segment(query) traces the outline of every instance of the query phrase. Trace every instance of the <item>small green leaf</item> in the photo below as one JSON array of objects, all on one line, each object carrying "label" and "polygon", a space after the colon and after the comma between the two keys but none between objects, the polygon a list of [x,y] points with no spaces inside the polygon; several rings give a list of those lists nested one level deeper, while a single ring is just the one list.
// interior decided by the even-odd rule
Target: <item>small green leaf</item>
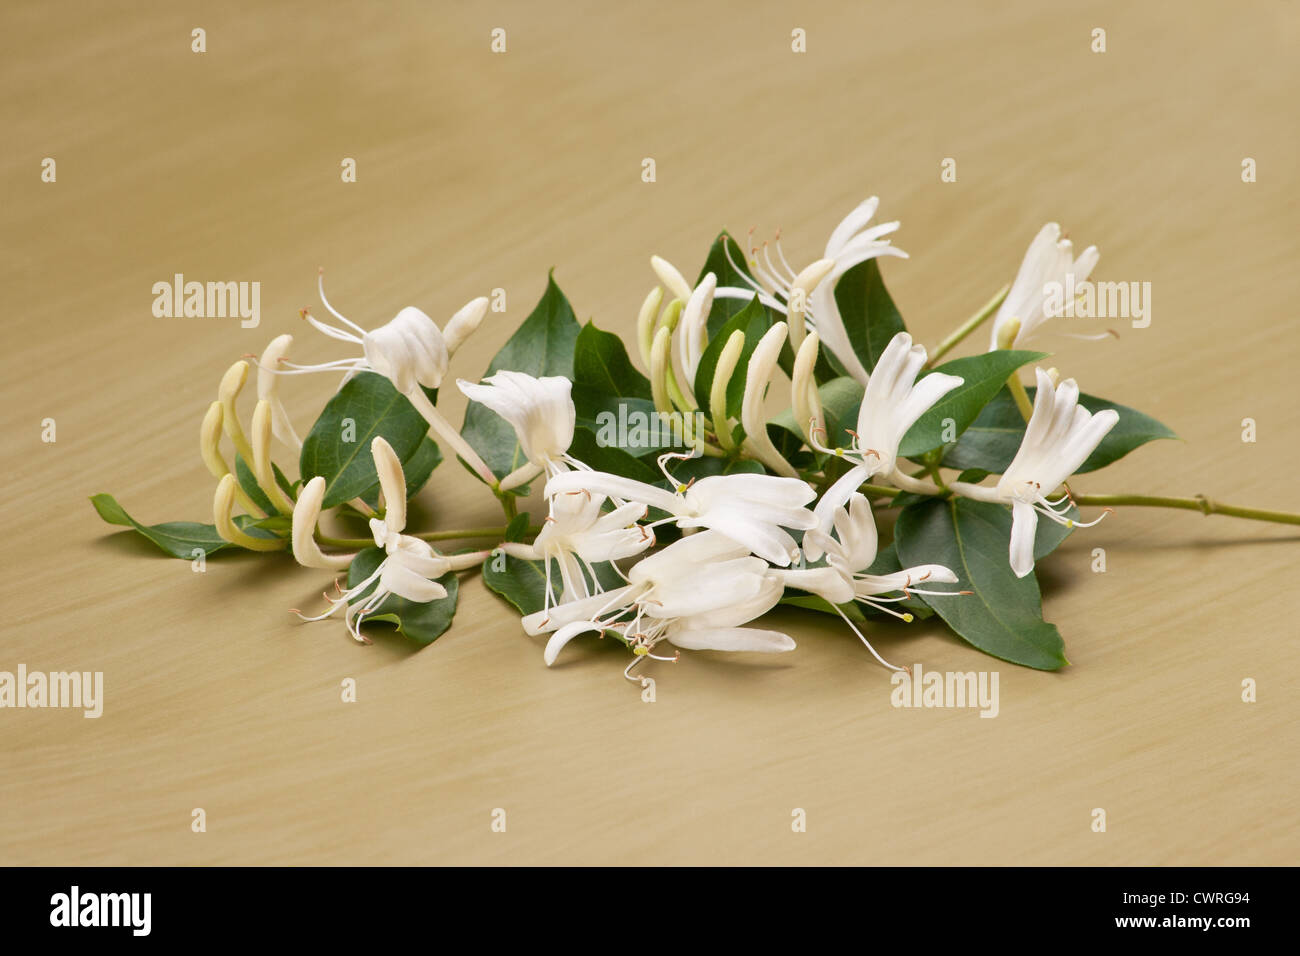
[{"label": "small green leaf", "polygon": [[[190,522],[167,522],[155,525],[144,525],[132,518],[110,494],[100,493],[90,497],[91,502],[102,519],[108,523],[132,528],[173,557],[189,560],[195,557],[194,550],[201,550],[205,555],[233,546],[220,537],[213,525]],[[233,521],[252,537],[273,539],[279,537],[272,532],[256,526],[253,518],[241,514]]]},{"label": "small green leaf", "polygon": [[[395,624],[399,633],[422,645],[428,645],[442,635],[450,627],[457,606],[458,582],[455,572],[448,572],[435,580],[447,590],[447,597],[425,603],[412,602],[393,594],[388,595],[374,612],[365,616],[362,623],[382,621]],[[355,587],[372,574],[386,556],[381,548],[369,548],[359,553],[353,560],[348,573],[348,588]],[[372,585],[349,603],[356,605],[373,593],[376,585]]]},{"label": "small green leaf", "polygon": [[945,423],[951,419],[953,429],[948,433],[959,436],[975,421],[981,410],[992,401],[1012,373],[1025,364],[1044,358],[1046,353],[1023,351],[996,350],[979,355],[955,359],[926,374],[944,373],[964,378],[963,384],[950,391],[916,421],[900,442],[899,457],[913,458],[945,444]]},{"label": "small green leaf", "polygon": [[916,503],[902,510],[895,526],[896,544],[900,561],[907,566],[935,563],[951,568],[960,580],[956,585],[930,584],[932,591],[972,589],[971,595],[925,596],[924,600],[965,640],[987,653],[1007,661],[1042,670],[1055,670],[1067,664],[1063,651],[1063,642],[1056,627],[1042,619],[1041,596],[1033,573],[1018,579],[1009,566],[1010,509],[991,503],[959,498]]},{"label": "small green leaf", "polygon": [[306,482],[316,475],[325,477],[327,484],[322,507],[329,508],[357,497],[363,497],[378,487],[378,479],[370,448],[373,437],[384,436],[402,462],[409,460],[427,435],[428,425],[406,398],[398,392],[387,378],[372,372],[360,372],[346,383],[327,404],[304,441],[300,457],[300,472]]},{"label": "small green leaf", "polygon": [[[549,275],[547,287],[537,306],[491,361],[483,377],[502,369],[521,372],[538,377],[563,376],[572,379],[574,374],[574,351],[580,328],[568,301]],[[462,434],[497,476],[503,477],[522,465],[525,460],[512,426],[494,412],[477,402],[469,402]]]},{"label": "small green leaf", "polygon": [[[751,289],[753,278],[749,270],[747,255],[740,244],[724,229],[714,241],[697,280],[696,285],[710,272],[715,273],[718,287],[727,287]],[[721,330],[734,316],[745,308],[748,304],[744,299],[714,298],[707,322],[707,329],[710,342],[718,337]],[[730,257],[740,269],[733,268],[723,244],[728,246]],[[707,392],[700,401],[707,402]]]},{"label": "small green leaf", "polygon": [[[872,371],[884,350],[895,335],[906,330],[903,320],[884,284],[877,259],[872,258],[852,267],[841,276],[835,288],[834,295],[853,351],[868,372]],[[846,372],[830,354],[828,349],[822,349],[823,353],[840,376]]]},{"label": "small green leaf", "polygon": [[755,297],[748,302],[725,323],[707,345],[697,370],[694,385],[695,398],[703,409],[709,404],[713,379],[720,355],[733,332],[739,330],[745,333],[744,347],[727,388],[727,408],[729,416],[735,417],[740,415],[745,389],[747,364],[760,340],[773,324],[769,311]]},{"label": "small green leaf", "polygon": [[[960,438],[957,444],[946,451],[943,466],[962,469],[980,468],[992,473],[1002,473],[1011,463],[1022,441],[1026,424],[1010,393],[1004,389],[994,397]],[[1079,403],[1093,413],[1108,408],[1118,411],[1119,421],[1076,472],[1080,474],[1097,470],[1114,462],[1145,443],[1160,439],[1176,439],[1177,435],[1160,422],[1134,409],[1087,394],[1080,394]],[[1037,390],[1029,387],[1031,401]]]},{"label": "small green leaf", "polygon": [[504,541],[513,543],[523,541],[527,534],[530,522],[530,515],[526,512],[520,512],[510,521],[505,530]]}]

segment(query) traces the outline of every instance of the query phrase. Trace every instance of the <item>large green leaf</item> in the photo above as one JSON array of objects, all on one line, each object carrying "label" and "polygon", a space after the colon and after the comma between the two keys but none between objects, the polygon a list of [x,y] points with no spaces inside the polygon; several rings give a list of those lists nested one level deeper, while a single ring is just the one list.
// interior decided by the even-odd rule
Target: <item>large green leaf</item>
[{"label": "large green leaf", "polygon": [[[456,609],[458,593],[458,580],[454,572],[449,572],[436,579],[447,590],[447,597],[425,603],[416,603],[392,594],[386,597],[374,612],[365,616],[363,622],[383,621],[395,624],[399,633],[422,645],[430,644],[439,637],[450,627]],[[369,548],[359,553],[353,560],[348,573],[348,588],[357,586],[374,572],[386,555],[381,548]],[[373,593],[376,585],[372,585],[349,603],[355,605],[364,601]]]},{"label": "large green leaf", "polygon": [[[906,330],[903,320],[884,284],[877,259],[872,258],[852,267],[841,276],[835,288],[834,294],[852,349],[868,372],[873,370],[885,348],[896,334]],[[824,348],[823,353],[839,375],[846,372]]]},{"label": "large green leaf", "polygon": [[[90,501],[102,519],[108,523],[132,528],[173,557],[189,560],[195,557],[194,552],[197,548],[207,555],[227,547],[235,547],[221,538],[213,525],[193,522],[166,522],[154,525],[144,525],[130,516],[110,494],[100,493],[90,497]],[[234,517],[234,523],[252,537],[273,539],[279,536],[268,530],[254,526],[254,519],[245,514]]]},{"label": "large green leaf", "polygon": [[[748,289],[754,288],[743,276],[753,279],[749,269],[747,251],[724,229],[714,241],[697,280],[696,285],[710,272],[715,274],[718,286]],[[747,305],[745,299],[715,298],[707,322],[707,329],[710,340],[717,338],[723,326]],[[733,268],[724,249],[724,244],[729,244],[730,258],[740,270]],[[707,394],[701,401],[707,401]]]},{"label": "large green leaf", "polygon": [[580,331],[575,342],[573,356],[573,380],[576,391],[579,387],[597,395],[634,397],[649,400],[653,397],[649,381],[632,363],[622,340],[616,335],[599,329],[589,321]]},{"label": "large green leaf", "polygon": [[[1011,463],[1022,441],[1026,424],[1010,393],[1004,389],[994,397],[962,435],[959,441],[945,453],[942,465],[958,469],[977,468],[1001,474]],[[1093,413],[1107,408],[1116,410],[1119,415],[1117,424],[1075,473],[1086,473],[1105,467],[1142,445],[1153,440],[1178,438],[1174,432],[1158,421],[1134,409],[1086,394],[1080,394],[1080,404]],[[1037,389],[1031,388],[1027,390],[1032,400]]]},{"label": "large green leaf", "polygon": [[[574,351],[580,328],[569,302],[554,281],[553,276],[548,276],[547,287],[537,306],[491,361],[483,378],[503,369],[521,372],[538,377],[562,376],[572,379],[574,374]],[[462,434],[497,476],[503,477],[522,465],[525,460],[512,427],[493,411],[476,402],[469,402]]]},{"label": "large green leaf", "polygon": [[914,457],[944,445],[945,424],[950,420],[954,427],[951,433],[958,436],[975,421],[980,412],[997,394],[1011,374],[1025,364],[1044,358],[1046,353],[1026,351],[995,350],[984,354],[956,359],[938,367],[928,374],[943,373],[964,378],[963,384],[949,392],[916,421],[900,442],[899,453],[900,457]]},{"label": "large green leaf", "polygon": [[928,596],[923,598],[965,641],[998,658],[1037,669],[1054,670],[1067,664],[1058,628],[1042,619],[1041,596],[1033,573],[1018,579],[1009,566],[1010,509],[996,504],[959,498],[915,503],[901,510],[894,532],[900,562],[909,567],[933,562],[952,568],[960,581],[955,585],[932,584],[929,589],[943,591],[972,590],[970,595]]},{"label": "large green leaf", "polygon": [[615,474],[645,482],[653,482],[660,477],[659,473],[645,461],[622,449],[616,444],[605,444],[598,438],[598,434],[583,426],[575,427],[574,439],[570,447],[572,456],[595,470]]},{"label": "large green leaf", "polygon": [[701,407],[707,407],[710,400],[711,389],[719,358],[728,340],[735,331],[742,331],[745,336],[744,346],[727,389],[727,412],[732,417],[740,415],[745,389],[747,365],[759,341],[773,324],[769,310],[754,297],[725,323],[707,345],[698,367],[694,384],[695,396]]},{"label": "large green leaf", "polygon": [[415,454],[428,432],[428,423],[386,377],[370,372],[361,372],[345,383],[327,404],[304,441],[300,457],[300,472],[305,483],[315,476],[324,476],[327,484],[322,507],[329,508],[358,497],[363,497],[377,488],[378,480],[371,451],[371,442],[376,435],[384,437],[404,463]]}]

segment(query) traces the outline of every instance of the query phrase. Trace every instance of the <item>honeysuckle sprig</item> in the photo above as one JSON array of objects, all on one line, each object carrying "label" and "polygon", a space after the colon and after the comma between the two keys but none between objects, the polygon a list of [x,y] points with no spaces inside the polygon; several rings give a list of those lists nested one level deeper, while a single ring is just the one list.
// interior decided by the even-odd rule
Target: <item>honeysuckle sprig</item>
[{"label": "honeysuckle sprig", "polygon": [[694,456],[670,453],[659,456],[660,468],[675,487],[673,491],[625,477],[592,470],[575,471],[554,475],[546,485],[547,498],[575,492],[606,496],[618,502],[635,501],[667,513],[662,522],[671,522],[683,529],[709,528],[725,535],[770,563],[786,567],[799,556],[798,544],[786,529],[807,530],[815,526],[817,518],[805,507],[815,496],[814,490],[801,479],[750,473],[714,475],[684,483],[675,480],[667,468],[668,461],[686,459]]},{"label": "honeysuckle sprig", "polygon": [[563,647],[576,636],[589,633],[616,632],[629,646],[635,658],[623,673],[632,680],[631,671],[645,658],[676,662],[678,654],[668,657],[653,652],[664,640],[680,649],[773,652],[793,651],[796,642],[783,632],[743,626],[777,605],[784,587],[765,562],[751,555],[748,548],[717,532],[705,531],[687,536],[660,551],[637,562],[627,573],[628,584],[613,590],[567,602],[524,617],[522,626],[529,635],[551,634],[543,656],[548,666],[554,663]]},{"label": "honeysuckle sprig", "polygon": [[884,575],[874,575],[867,572],[877,557],[878,534],[870,503],[864,495],[854,492],[845,506],[837,506],[832,513],[832,533],[814,529],[805,534],[805,546],[816,540],[816,550],[825,555],[825,566],[777,570],[773,572],[787,585],[818,595],[832,605],[878,662],[892,670],[907,670],[889,663],[877,652],[858,627],[843,610],[842,605],[858,601],[910,623],[914,615],[889,608],[888,604],[906,600],[915,594],[938,596],[960,592],[935,591],[917,586],[933,583],[956,583],[958,579],[951,569],[937,564],[927,564]]},{"label": "honeysuckle sprig", "polygon": [[1067,379],[1054,387],[1051,377],[1043,369],[1036,369],[1037,387],[1032,415],[1015,458],[993,488],[961,482],[953,482],[950,487],[955,492],[969,497],[1012,505],[1013,520],[1010,549],[1010,564],[1017,576],[1023,577],[1033,569],[1035,537],[1039,513],[1067,527],[1089,527],[1101,521],[1107,512],[1090,522],[1077,522],[1066,515],[1072,504],[1068,491],[1055,499],[1048,497],[1069,478],[1096,448],[1118,421],[1118,413],[1112,409],[1104,409],[1094,414],[1079,404],[1079,389],[1074,379]]},{"label": "honeysuckle sprig", "polygon": [[[345,608],[345,622],[350,634],[360,643],[371,643],[359,630],[364,617],[377,611],[391,594],[416,603],[426,603],[447,597],[447,590],[436,579],[449,572],[477,566],[489,555],[489,550],[453,555],[440,555],[425,541],[403,533],[406,522],[407,488],[400,460],[385,438],[375,437],[370,446],[383,497],[385,510],[382,518],[372,518],[369,523],[375,546],[384,549],[385,557],[369,576],[345,590],[335,582],[336,596],[325,595],[330,606],[321,614],[309,616],[293,610],[303,621],[318,621],[332,616],[341,608]],[[325,556],[312,538],[324,489],[324,481],[317,476],[306,487],[295,510],[292,540],[295,559],[306,567],[343,568],[344,555]],[[356,556],[348,555],[347,563]]]}]

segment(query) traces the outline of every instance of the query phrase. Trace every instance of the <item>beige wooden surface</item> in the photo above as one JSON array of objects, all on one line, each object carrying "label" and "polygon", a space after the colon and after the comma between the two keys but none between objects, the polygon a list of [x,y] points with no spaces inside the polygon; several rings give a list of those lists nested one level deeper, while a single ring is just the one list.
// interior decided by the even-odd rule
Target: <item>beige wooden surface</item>
[{"label": "beige wooden surface", "polygon": [[[581,318],[628,331],[657,251],[693,274],[717,228],[782,230],[788,251],[808,262],[853,203],[875,192],[912,260],[885,262],[885,276],[917,339],[932,344],[1012,276],[1030,236],[1049,218],[1103,251],[1098,278],[1153,282],[1153,325],[1101,344],[1058,340],[1055,363],[1090,391],[1148,410],[1186,439],[1148,447],[1076,489],[1206,495],[1263,507],[1296,508],[1297,433],[1297,6],[1266,0],[1245,3],[385,4],[7,4],[0,15],[4,314],[4,617],[0,670],[103,670],[107,703],[99,721],[65,710],[0,710],[0,863],[1087,863],[1297,863],[1298,536],[1284,527],[1131,508],[1070,539],[1042,572],[1047,616],[1061,627],[1073,666],[1054,675],[998,664],[926,622],[872,632],[886,656],[940,670],[998,669],[1002,713],[892,709],[887,674],[842,627],[780,612],[800,648],[779,659],[699,654],[657,670],[658,702],[643,705],[616,649],[577,641],[551,671],[509,610],[470,576],[453,632],[418,653],[389,637],[359,648],[337,622],[301,625],[285,609],[313,605],[329,576],[279,559],[218,555],[203,574],[98,521],[86,496],[109,490],[142,521],[209,520],[213,485],[197,456],[197,426],[227,364],[289,330],[304,361],[340,354],[298,322],[324,264],[336,306],[368,326],[413,303],[441,320],[467,299],[502,286],[509,302],[456,358],[454,374],[474,377],[535,302],[551,265]],[[229,319],[154,319],[150,286],[174,275],[262,282],[262,326],[245,330]],[[443,466],[419,499],[423,521],[442,528],[497,521],[497,505],[460,468]],[[288,408],[304,429],[334,384],[328,376],[288,380]],[[489,53],[489,31],[507,28],[508,53]],[[1107,29],[1108,53],[1089,52],[1092,28]],[[357,159],[359,182],[340,183],[342,158]],[[958,182],[939,182],[942,158],[957,158]],[[190,52],[191,28],[206,28],[208,53]],[[1242,157],[1257,159],[1259,182],[1241,183]],[[1106,548],[1109,572],[1090,572],[1092,548]],[[339,701],[343,678],[358,680],[358,703]],[[642,158],[657,159],[658,182],[640,182]],[[808,53],[789,51],[794,27],[807,30]],[[1246,677],[1258,680],[1259,703],[1240,702]],[[57,159],[57,183],[39,181],[45,156]],[[458,422],[465,402],[446,388],[444,405]],[[1108,833],[1090,831],[1094,807],[1107,809]],[[1240,441],[1244,417],[1258,421],[1258,443]],[[807,810],[808,832],[791,832],[791,809]],[[57,420],[57,443],[39,440],[44,417]],[[207,833],[190,832],[194,807],[207,811]],[[507,833],[489,831],[496,807],[508,811]]]}]

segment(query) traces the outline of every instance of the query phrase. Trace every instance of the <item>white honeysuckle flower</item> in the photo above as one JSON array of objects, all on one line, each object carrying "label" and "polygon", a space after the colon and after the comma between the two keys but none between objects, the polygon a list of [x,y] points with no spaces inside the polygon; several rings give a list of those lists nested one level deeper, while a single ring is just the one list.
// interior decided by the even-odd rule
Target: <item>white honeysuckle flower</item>
[{"label": "white honeysuckle flower", "polygon": [[716,532],[706,531],[684,537],[659,553],[642,559],[628,571],[626,586],[530,614],[523,619],[524,630],[531,635],[553,633],[543,655],[548,666],[554,663],[564,645],[580,634],[615,631],[628,643],[636,657],[624,672],[626,677],[644,657],[672,661],[678,658],[653,654],[654,647],[663,640],[681,649],[774,652],[794,650],[795,642],[785,633],[743,626],[777,605],[783,593],[783,585],[763,561],[750,555],[748,548]]},{"label": "white honeysuckle flower", "polygon": [[[441,555],[422,539],[403,534],[406,518],[406,484],[400,461],[389,443],[377,436],[370,445],[386,508],[383,519],[371,519],[369,525],[376,546],[385,550],[385,557],[369,576],[351,588],[343,591],[336,582],[337,597],[329,598],[330,606],[323,614],[309,617],[295,611],[303,621],[317,621],[331,616],[343,607],[348,631],[359,643],[370,643],[359,631],[363,618],[376,611],[391,594],[416,603],[425,603],[445,598],[448,591],[435,580],[450,571],[464,569],[481,563],[489,553],[485,551],[456,555]],[[301,511],[295,508],[292,538],[295,558],[309,566],[340,567],[320,552],[311,538],[324,489],[324,480],[318,476],[302,490],[304,499],[315,483],[320,482]],[[372,586],[375,590],[364,600],[355,600]]]},{"label": "white honeysuckle flower", "polygon": [[552,565],[557,566],[562,584],[561,604],[587,597],[602,590],[594,567],[595,563],[621,560],[643,552],[655,544],[653,530],[636,524],[646,515],[647,507],[633,501],[604,512],[605,496],[576,492],[552,498],[549,516],[532,544],[504,543],[500,549],[511,556],[546,562],[545,607],[550,607],[553,593],[552,580]]},{"label": "white honeysuckle flower", "polygon": [[746,434],[745,443],[752,455],[773,471],[788,478],[797,478],[798,472],[777,450],[767,432],[767,418],[764,408],[765,394],[779,363],[779,358],[787,337],[787,324],[778,321],[765,333],[755,348],[748,362],[742,406],[741,420]]},{"label": "white honeysuckle flower", "polygon": [[404,307],[392,320],[369,332],[336,311],[325,296],[322,269],[317,280],[320,298],[328,312],[341,323],[342,327],[332,326],[315,318],[307,309],[300,310],[302,317],[326,336],[361,348],[363,355],[312,365],[299,365],[280,358],[274,365],[264,362],[260,368],[274,375],[302,374],[333,371],[344,372],[344,383],[358,372],[371,371],[388,378],[395,388],[406,397],[443,441],[449,446],[489,485],[496,485],[495,476],[459,432],[447,422],[430,401],[424,389],[437,389],[442,383],[452,354],[481,322],[489,308],[487,297],[478,297],[465,305],[448,321],[446,335],[427,314],[415,307]]},{"label": "white honeysuckle flower", "polygon": [[[826,566],[773,571],[785,584],[816,594],[831,604],[878,661],[892,670],[905,670],[884,660],[839,606],[852,601],[860,602],[910,622],[913,615],[892,610],[886,604],[905,600],[912,594],[937,595],[968,592],[939,592],[917,588],[918,583],[957,583],[957,577],[949,568],[934,564],[919,566],[884,575],[868,574],[867,570],[876,560],[878,543],[877,531],[869,501],[864,495],[855,492],[850,496],[847,507],[837,507],[832,516],[834,534],[815,529],[805,534],[805,547],[817,538],[818,550],[825,553]],[[885,596],[902,592],[900,596]]]},{"label": "white honeysuckle flower", "polygon": [[816,517],[805,506],[816,496],[811,487],[800,479],[749,473],[709,476],[684,484],[676,482],[666,470],[666,460],[693,457],[670,453],[659,457],[660,467],[676,487],[676,492],[624,477],[591,470],[574,471],[553,475],[544,490],[548,497],[577,492],[607,496],[618,501],[635,501],[662,510],[671,517],[663,520],[684,529],[703,528],[713,529],[772,564],[787,566],[798,556],[798,543],[785,529],[806,530],[816,526]]},{"label": "white honeysuckle flower", "polygon": [[279,375],[275,372],[286,360],[287,353],[293,342],[293,335],[283,334],[273,339],[264,350],[258,362],[257,391],[259,400],[269,402],[272,412],[272,426],[274,437],[291,448],[300,449],[302,442],[291,422],[278,392]]},{"label": "white honeysuckle flower", "polygon": [[571,395],[572,381],[562,376],[535,377],[521,372],[501,370],[477,384],[457,379],[457,385],[466,397],[487,407],[509,423],[514,430],[527,463],[502,480],[499,487],[503,490],[521,486],[541,474],[552,474],[572,466],[585,467],[566,454],[574,436],[576,413]]},{"label": "white honeysuckle flower", "polygon": [[[761,262],[758,248],[751,248],[751,264],[757,283],[750,280],[733,260],[732,266],[751,288],[719,287],[716,297],[749,299],[757,292],[764,303],[785,314],[792,303],[798,313],[797,289],[807,296],[807,307],[801,313],[839,363],[855,379],[865,385],[870,377],[853,349],[834,295],[836,285],[845,272],[864,261],[881,256],[908,257],[906,253],[882,238],[900,228],[897,221],[867,227],[879,204],[879,197],[871,197],[857,206],[834,229],[826,245],[822,259],[834,263],[828,270],[820,260],[798,273],[791,267],[781,247],[779,232],[773,244],[778,260],[773,262],[767,243],[763,245]],[[791,316],[792,329],[799,325],[794,344],[797,348],[802,342],[802,322]],[[730,261],[729,247],[723,245]]]},{"label": "white honeysuckle flower", "polygon": [[1095,246],[1089,246],[1075,260],[1071,240],[1061,238],[1061,228],[1057,223],[1051,222],[1043,226],[1029,246],[1012,286],[995,316],[990,335],[990,351],[999,349],[999,336],[1003,326],[1013,318],[1020,320],[1020,327],[1010,347],[1017,347],[1026,342],[1043,323],[1062,314],[1066,304],[1051,301],[1055,297],[1060,297],[1066,288],[1076,288],[1088,278],[1099,260],[1099,252]]},{"label": "white honeysuckle flower", "polygon": [[1066,515],[1072,503],[1068,491],[1054,501],[1046,496],[1059,487],[1083,464],[1118,421],[1118,413],[1112,409],[1104,409],[1094,414],[1079,404],[1079,389],[1074,379],[1066,379],[1053,389],[1051,377],[1041,369],[1036,369],[1037,389],[1032,413],[1017,454],[993,488],[955,481],[950,486],[954,492],[976,499],[1012,505],[1013,520],[1010,547],[1010,565],[1018,578],[1027,575],[1034,568],[1034,547],[1039,513],[1066,527],[1089,527],[1099,522],[1110,509],[1091,522],[1076,522]]},{"label": "white honeysuckle flower", "polygon": [[[814,439],[811,445],[819,451],[846,458],[855,465],[823,494],[815,509],[819,528],[824,532],[829,530],[834,512],[848,501],[851,494],[874,475],[881,474],[905,488],[910,483],[897,467],[898,448],[906,433],[917,420],[951,390],[963,384],[962,377],[934,372],[917,379],[928,359],[924,346],[912,344],[911,336],[901,331],[894,336],[882,354],[865,389],[851,449],[830,449]],[[821,555],[814,541],[806,544],[806,555],[813,561]]]}]

